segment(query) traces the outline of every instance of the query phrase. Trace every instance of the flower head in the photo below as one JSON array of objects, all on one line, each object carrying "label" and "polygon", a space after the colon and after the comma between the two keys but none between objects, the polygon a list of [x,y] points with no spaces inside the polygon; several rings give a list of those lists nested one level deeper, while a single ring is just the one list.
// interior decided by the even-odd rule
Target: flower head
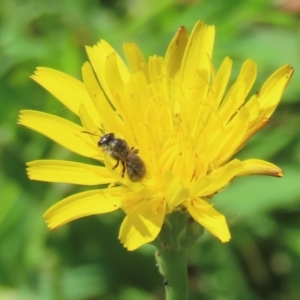
[{"label": "flower head", "polygon": [[[185,27],[180,27],[170,44],[164,57],[152,56],[146,61],[136,44],[124,44],[124,50],[127,66],[107,42],[101,40],[95,47],[86,47],[90,62],[84,64],[82,70],[82,82],[58,71],[46,68],[38,68],[32,78],[46,89],[81,119],[81,126],[56,116],[36,111],[22,111],[19,123],[41,133],[74,152],[99,161],[104,164],[91,165],[67,161],[51,160],[39,160],[28,163],[28,172],[30,179],[52,182],[63,182],[85,185],[109,184],[106,189],[96,189],[73,195],[57,203],[45,213],[44,218],[52,230],[71,221],[85,216],[110,212],[121,208],[127,214],[120,228],[119,239],[130,251],[154,240],[160,231],[166,215],[175,210],[186,209],[192,218],[223,242],[228,242],[230,235],[225,217],[213,207],[212,196],[228,185],[235,177],[251,174],[262,174],[280,177],[283,173],[276,165],[257,159],[241,160],[236,159],[230,160],[243,146],[250,137],[267,124],[279,101],[293,71],[290,65],[285,65],[272,74],[258,92],[246,100],[256,77],[256,64],[250,60],[245,61],[235,82],[228,88],[232,62],[227,56],[216,73],[212,64],[212,54],[215,28],[198,21],[189,36]],[[119,157],[110,150],[103,151],[98,145],[100,137],[113,132],[115,137],[127,144],[126,153]],[[146,174],[131,181],[126,172],[130,170],[126,154],[138,157],[144,163]],[[119,160],[119,166],[114,168]]]}]

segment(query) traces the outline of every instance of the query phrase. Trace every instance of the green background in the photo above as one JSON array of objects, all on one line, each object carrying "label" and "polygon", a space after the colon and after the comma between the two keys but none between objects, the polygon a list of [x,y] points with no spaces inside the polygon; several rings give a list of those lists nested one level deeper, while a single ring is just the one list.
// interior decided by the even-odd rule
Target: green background
[{"label": "green background", "polygon": [[265,159],[278,165],[284,170],[285,176],[281,179],[260,176],[239,178],[225,191],[216,197],[216,207],[226,215],[232,234],[231,243],[222,244],[207,233],[191,251],[189,266],[191,299],[273,299],[300,299],[300,74],[300,6],[297,1],[233,0],[179,1],[157,0],[151,1],[127,0],[123,1],[69,0],[54,1],[22,0],[0,0],[0,255],[0,300],[39,299],[77,300],[112,299],[164,299],[163,279],[158,273],[154,259],[154,246],[145,246],[134,252],[129,252],[117,241],[118,229],[123,217],[121,212],[81,219],[52,232],[46,228],[42,216],[46,209],[59,200],[76,192],[88,190],[88,187],[29,181],[24,167],[27,161],[46,158],[71,160],[91,162],[73,154],[38,134],[16,124],[20,109],[35,109],[78,121],[65,107],[29,78],[38,65],[57,69],[81,79],[81,66],[88,59],[83,46],[96,44],[100,39],[106,39],[120,54],[123,42],[136,42],[146,56],[155,54],[164,55],[167,45],[179,26],[184,25],[190,30],[198,19],[216,25],[217,35],[213,61],[217,68],[225,56],[230,56],[234,61],[233,81],[244,59],[250,58],[257,62],[259,74],[253,92],[254,94],[273,71],[285,64],[290,63],[296,71],[279,107],[267,127],[257,134],[237,156],[242,159],[249,158]]}]

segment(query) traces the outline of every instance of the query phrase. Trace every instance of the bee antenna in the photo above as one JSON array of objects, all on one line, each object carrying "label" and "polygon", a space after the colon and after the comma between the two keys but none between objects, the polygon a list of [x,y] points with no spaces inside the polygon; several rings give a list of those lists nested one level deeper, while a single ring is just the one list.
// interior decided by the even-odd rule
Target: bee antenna
[{"label": "bee antenna", "polygon": [[102,122],[101,124],[101,128],[98,129],[100,130],[103,135],[105,132],[104,127]]},{"label": "bee antenna", "polygon": [[99,135],[97,135],[97,134],[86,131],[82,131],[81,133],[85,133],[88,134],[99,137]]}]

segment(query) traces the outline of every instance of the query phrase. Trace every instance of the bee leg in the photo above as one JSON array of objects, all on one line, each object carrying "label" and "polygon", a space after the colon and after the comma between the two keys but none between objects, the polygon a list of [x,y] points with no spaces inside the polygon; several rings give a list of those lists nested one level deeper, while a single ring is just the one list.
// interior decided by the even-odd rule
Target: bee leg
[{"label": "bee leg", "polygon": [[122,160],[121,162],[123,167],[122,172],[122,178],[124,178],[125,171],[126,167],[124,162]]},{"label": "bee leg", "polygon": [[119,163],[120,160],[117,160],[117,162],[115,166],[112,168],[115,169],[118,167]]},{"label": "bee leg", "polygon": [[134,149],[134,147],[132,147],[131,150],[132,150],[134,154],[138,154],[139,150],[138,149]]}]

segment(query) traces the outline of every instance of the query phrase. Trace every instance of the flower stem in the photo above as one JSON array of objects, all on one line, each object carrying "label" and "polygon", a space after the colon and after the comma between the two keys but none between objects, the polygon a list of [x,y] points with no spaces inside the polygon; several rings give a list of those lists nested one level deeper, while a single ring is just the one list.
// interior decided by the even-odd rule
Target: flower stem
[{"label": "flower stem", "polygon": [[170,248],[166,249],[160,248],[156,255],[156,259],[158,263],[161,274],[165,277],[165,282],[166,300],[188,300],[188,285],[187,262],[188,249],[175,250]]}]

